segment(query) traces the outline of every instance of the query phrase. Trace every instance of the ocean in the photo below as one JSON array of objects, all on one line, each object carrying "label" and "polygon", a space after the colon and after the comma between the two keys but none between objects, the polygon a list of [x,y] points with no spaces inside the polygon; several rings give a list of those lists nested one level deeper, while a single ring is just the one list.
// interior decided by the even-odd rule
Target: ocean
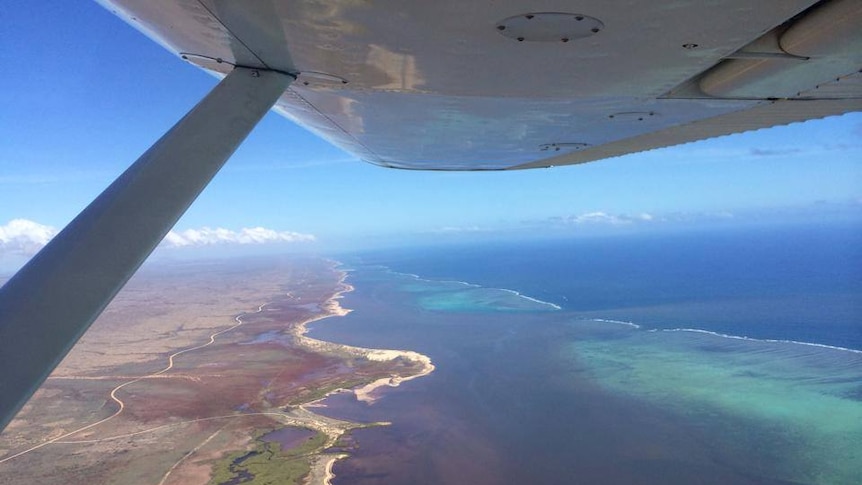
[{"label": "ocean", "polygon": [[365,347],[409,349],[429,355],[437,368],[431,375],[385,390],[374,404],[359,403],[351,393],[328,397],[323,413],[364,422],[387,421],[393,424],[354,431],[351,457],[336,464],[334,484],[410,483],[680,483],[777,483],[853,484],[862,482],[862,235],[859,224],[823,224],[731,228],[658,234],[500,241],[346,254],[339,257],[355,290],[344,295],[342,305],[354,312],[314,323],[310,336]]}]

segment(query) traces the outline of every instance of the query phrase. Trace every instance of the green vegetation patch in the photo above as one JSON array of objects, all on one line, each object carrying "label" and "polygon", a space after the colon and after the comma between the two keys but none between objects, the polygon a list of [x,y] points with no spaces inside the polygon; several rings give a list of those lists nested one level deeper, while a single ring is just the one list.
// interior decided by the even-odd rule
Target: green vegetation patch
[{"label": "green vegetation patch", "polygon": [[219,485],[231,483],[238,483],[258,485],[277,484],[300,484],[310,471],[310,461],[314,453],[319,452],[325,444],[327,438],[325,434],[318,431],[315,435],[296,447],[283,451],[279,443],[260,440],[265,433],[258,433],[253,443],[253,448],[249,450],[238,451],[230,454],[215,464],[210,484]]},{"label": "green vegetation patch", "polygon": [[354,389],[370,383],[380,378],[388,376],[390,374],[382,374],[378,377],[371,376],[360,378],[347,380],[326,385],[319,387],[308,388],[300,391],[296,397],[288,401],[287,406],[296,406],[309,403],[324,398],[329,394],[337,390],[345,390]]}]

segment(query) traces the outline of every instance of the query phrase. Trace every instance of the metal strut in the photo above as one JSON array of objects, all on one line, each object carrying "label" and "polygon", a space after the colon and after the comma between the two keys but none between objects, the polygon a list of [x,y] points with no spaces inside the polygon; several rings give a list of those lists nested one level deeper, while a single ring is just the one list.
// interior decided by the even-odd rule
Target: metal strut
[{"label": "metal strut", "polygon": [[197,105],[120,176],[0,289],[0,430],[1,432],[158,244],[292,81],[292,77],[282,73],[237,67],[226,77]]}]

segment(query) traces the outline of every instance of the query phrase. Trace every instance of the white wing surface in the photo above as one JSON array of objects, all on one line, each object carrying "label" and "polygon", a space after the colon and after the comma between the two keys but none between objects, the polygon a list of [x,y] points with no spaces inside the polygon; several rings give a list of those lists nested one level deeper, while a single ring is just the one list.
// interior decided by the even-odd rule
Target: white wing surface
[{"label": "white wing surface", "polygon": [[300,79],[276,103],[279,112],[361,159],[387,167],[441,170],[490,170],[573,164],[727,134],[862,109],[862,3],[857,0],[729,0],[719,1],[685,0],[642,2],[625,0],[546,1],[367,1],[349,0],[318,2],[279,0],[101,0],[104,5],[178,55],[206,69],[224,75],[235,65],[273,69],[298,74]]}]

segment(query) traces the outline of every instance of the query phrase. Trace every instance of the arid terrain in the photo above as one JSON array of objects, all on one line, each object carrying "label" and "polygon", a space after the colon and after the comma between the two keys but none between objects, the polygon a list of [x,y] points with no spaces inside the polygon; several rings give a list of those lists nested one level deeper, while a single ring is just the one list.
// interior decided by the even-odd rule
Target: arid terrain
[{"label": "arid terrain", "polygon": [[[351,423],[317,415],[308,405],[339,389],[355,389],[362,400],[370,400],[375,386],[392,385],[434,370],[428,358],[414,352],[364,349],[319,341],[303,335],[308,322],[349,312],[338,305],[338,295],[351,289],[334,262],[308,258],[270,258],[151,266],[143,269],[123,290],[0,437],[0,483],[126,483],[130,484],[255,483],[327,483],[333,461],[350,452],[345,433],[354,428],[385,423]],[[270,438],[277,429],[292,435],[293,439]]]}]

